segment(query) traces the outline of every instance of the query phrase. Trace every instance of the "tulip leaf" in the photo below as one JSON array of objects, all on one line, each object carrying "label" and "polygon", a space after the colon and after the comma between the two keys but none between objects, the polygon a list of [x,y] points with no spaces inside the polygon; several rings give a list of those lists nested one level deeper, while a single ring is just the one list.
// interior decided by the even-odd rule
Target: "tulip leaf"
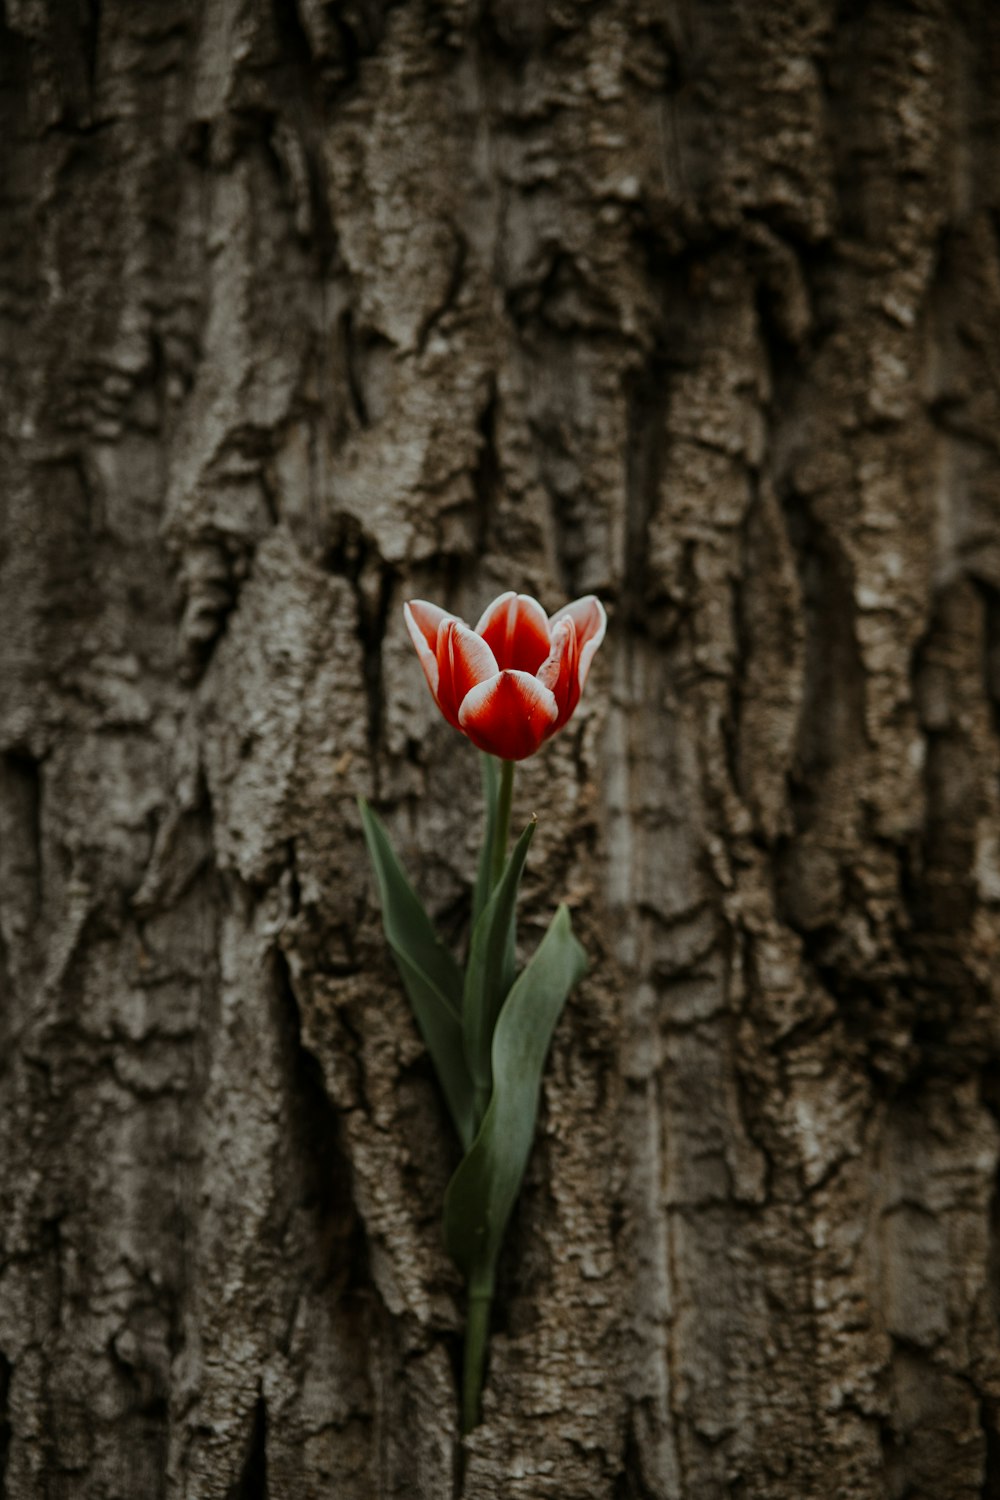
[{"label": "tulip leaf", "polygon": [[502,1237],[522,1181],[533,1140],[541,1078],[551,1036],[568,994],[587,966],[583,950],[573,935],[568,908],[560,906],[532,959],[512,987],[500,1013],[494,1033],[492,1051],[493,1090],[490,1103],[475,1140],[450,1181],[445,1198],[445,1238],[450,1253],[470,1282],[491,1286]]},{"label": "tulip leaf", "polygon": [[491,1081],[491,1046],[498,1015],[515,978],[516,966],[515,946],[516,904],[519,884],[527,853],[536,825],[533,819],[521,834],[505,867],[499,883],[490,897],[474,929],[465,977],[462,1016],[466,1060],[476,1089],[478,1117],[486,1109]]},{"label": "tulip leaf", "polygon": [[492,864],[497,820],[499,780],[496,758],[484,752],[481,757],[483,790],[485,810],[483,843],[479,859],[473,897],[472,919],[471,930],[474,932],[480,916],[490,896],[492,889]]},{"label": "tulip leaf", "polygon": [[463,1147],[467,1149],[476,1129],[472,1082],[465,1059],[461,1022],[462,978],[460,969],[438,937],[428,915],[412,887],[392,847],[384,825],[364,799],[358,799],[365,837],[381,896],[383,926],[424,1041],[433,1062]]}]

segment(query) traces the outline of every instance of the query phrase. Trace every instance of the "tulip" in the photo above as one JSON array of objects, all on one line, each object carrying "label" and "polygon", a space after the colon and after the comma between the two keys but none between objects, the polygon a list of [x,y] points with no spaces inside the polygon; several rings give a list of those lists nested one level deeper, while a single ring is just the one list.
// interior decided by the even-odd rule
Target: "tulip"
[{"label": "tulip", "polygon": [[436,605],[415,599],[404,606],[406,623],[435,701],[446,719],[483,751],[484,837],[473,890],[471,931],[464,972],[441,942],[374,812],[362,801],[362,821],[382,898],[385,931],[465,1153],[445,1192],[445,1242],[468,1286],[461,1412],[463,1434],[478,1423],[497,1265],[504,1232],[524,1177],[534,1134],[540,1085],[552,1032],[569,993],[585,972],[585,954],[573,934],[568,907],[561,905],[534,955],[517,975],[515,935],[517,892],[536,821],[533,817],[508,856],[515,764],[533,753],[573,715],[607,625],[604,608],[594,595],[574,601],[549,618],[535,599],[507,591],[490,604],[474,629]]},{"label": "tulip", "polygon": [[507,761],[522,760],[535,753],[545,740],[564,726],[575,710],[595,654],[606,632],[606,614],[599,600],[591,594],[561,608],[550,619],[535,598],[507,591],[490,604],[473,630],[455,616],[426,601],[412,600],[404,606],[406,623],[436,703],[446,719],[480,749]]}]

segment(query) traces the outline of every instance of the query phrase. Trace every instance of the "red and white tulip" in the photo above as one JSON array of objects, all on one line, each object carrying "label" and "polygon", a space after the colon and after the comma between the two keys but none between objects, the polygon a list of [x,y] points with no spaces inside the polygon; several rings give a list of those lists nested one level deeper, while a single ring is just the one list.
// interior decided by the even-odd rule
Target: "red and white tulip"
[{"label": "red and white tulip", "polygon": [[606,633],[606,613],[595,595],[584,596],[548,617],[535,598],[507,591],[490,604],[473,630],[455,616],[426,601],[414,600],[403,606],[407,625],[432,693],[443,715],[479,748],[507,761],[521,760],[535,753],[545,740],[566,724],[577,706],[593,658]]}]

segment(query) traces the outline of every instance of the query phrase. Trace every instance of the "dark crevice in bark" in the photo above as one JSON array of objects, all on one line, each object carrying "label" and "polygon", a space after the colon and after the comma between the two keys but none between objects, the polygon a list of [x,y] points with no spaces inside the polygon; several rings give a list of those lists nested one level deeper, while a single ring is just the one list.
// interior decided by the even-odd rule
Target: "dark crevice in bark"
[{"label": "dark crevice in bark", "polygon": [[553,45],[559,34],[558,23],[547,8],[507,3],[507,0],[482,0],[477,9],[477,41],[483,54],[497,71],[502,70],[515,83],[521,83],[530,58]]},{"label": "dark crevice in bark", "polygon": [[1000,589],[979,578],[973,577],[971,581],[982,599],[984,614],[984,643],[982,669],[983,682],[987,700],[990,704],[994,732],[1000,743]]},{"label": "dark crevice in bark", "polygon": [[[450,1500],[462,1500],[468,1456],[464,1442],[454,1442],[452,1446],[451,1487],[451,1495]],[[455,1373],[456,1391],[461,1389],[459,1383],[460,1375]]]},{"label": "dark crevice in bark", "polygon": [[983,1482],[980,1493],[981,1500],[1000,1500],[1000,1401],[991,1396],[983,1396],[980,1406],[980,1423],[985,1446],[985,1453]]},{"label": "dark crevice in bark", "polygon": [[1,1351],[0,1354],[0,1500],[6,1500],[6,1474],[11,1432],[8,1410],[10,1384],[12,1372],[12,1365]]},{"label": "dark crevice in bark", "polygon": [[193,685],[203,673],[226,628],[227,622],[237,603],[240,584],[249,566],[248,549],[237,549],[233,539],[204,535],[191,541],[183,550],[182,571],[185,594],[184,614],[181,623],[181,657],[178,668],[182,681],[187,685]]},{"label": "dark crevice in bark", "polygon": [[361,0],[357,3],[322,8],[323,26],[320,50],[316,50],[296,0],[273,0],[272,7],[276,34],[288,57],[300,67],[305,77],[318,81],[327,102],[337,101],[343,105],[345,94],[356,87],[362,62],[377,50],[384,34],[387,14],[392,7],[381,0]]},{"label": "dark crevice in bark", "polygon": [[[52,75],[57,82],[58,116],[52,122],[53,128],[84,133],[92,126],[96,81],[102,0],[79,0],[76,4],[56,5],[41,13],[45,19],[44,47],[54,64]],[[0,46],[6,47],[6,37],[2,35],[4,18],[0,18]],[[37,35],[34,39],[36,52],[40,51]],[[37,28],[37,19],[30,23]]]},{"label": "dark crevice in bark", "polygon": [[41,898],[42,876],[42,780],[41,761],[24,748],[4,751],[0,760],[0,816],[3,820],[3,840],[8,852],[13,851],[21,881],[28,886],[32,910],[37,913]]},{"label": "dark crevice in bark", "polygon": [[369,413],[361,373],[357,340],[354,330],[353,315],[349,308],[343,315],[341,322],[345,354],[345,369],[348,389],[355,418],[359,427],[365,430],[370,424]]},{"label": "dark crevice in bark", "polygon": [[271,8],[277,37],[290,61],[311,75],[313,61],[311,44],[303,23],[299,7],[295,0],[273,0]]},{"label": "dark crevice in bark", "polygon": [[826,925],[821,915],[829,909],[829,877],[810,867],[810,853],[802,837],[814,832],[822,839],[832,775],[856,758],[865,747],[864,701],[866,676],[855,631],[854,587],[849,560],[825,526],[814,517],[807,499],[787,492],[782,498],[789,538],[795,555],[804,607],[805,644],[804,685],[790,795],[796,838],[783,841],[778,862],[779,914],[815,947],[819,929]]},{"label": "dark crevice in bark", "polygon": [[[994,1391],[981,1393],[980,1420],[985,1442],[984,1478],[981,1493],[982,1500],[1000,1500],[1000,1401]],[[988,1311],[994,1330],[1000,1328],[1000,1169],[995,1176],[988,1221],[989,1245],[987,1260],[987,1281]],[[983,1101],[995,1120],[1000,1124],[1000,1062],[994,1057],[983,1071]]]},{"label": "dark crevice in bark", "polygon": [[95,96],[99,51],[102,0],[84,0],[81,33],[82,51],[84,62],[88,96],[92,104]]},{"label": "dark crevice in bark", "polygon": [[498,450],[496,429],[498,405],[496,378],[491,377],[485,402],[477,424],[479,443],[477,462],[473,474],[473,490],[475,502],[475,549],[477,557],[486,555],[489,549],[493,520],[500,491],[502,476]]},{"label": "dark crevice in bark", "polygon": [[367,706],[367,734],[376,795],[378,791],[378,764],[384,712],[384,696],[382,648],[396,583],[395,570],[383,562],[375,545],[353,517],[340,515],[336,540],[326,549],[322,563],[331,572],[348,580],[355,596],[358,640],[361,646]]},{"label": "dark crevice in bark", "polygon": [[[981,1500],[1000,1500],[1000,1401],[995,1392],[983,1392],[981,1396],[980,1419],[986,1449]],[[988,1313],[994,1329],[1000,1329],[1000,1168],[995,1174],[988,1221],[987,1287]],[[1000,1059],[993,1057],[981,1072],[981,1100],[996,1123],[1000,1125]]]},{"label": "dark crevice in bark", "polygon": [[[863,865],[842,852],[848,829],[859,823],[872,846],[881,842],[873,829],[867,828],[864,789],[859,779],[866,766],[869,746],[865,719],[866,671],[857,637],[853,571],[849,557],[806,497],[787,490],[781,497],[800,582],[804,631],[804,688],[788,795],[795,833],[779,837],[775,851],[775,893],[778,916],[802,937],[803,957],[821,987],[832,997],[849,1036],[862,1048],[872,1087],[894,1092],[911,1079],[920,1050],[914,1048],[913,1026],[919,1006],[912,974],[904,974],[899,926],[876,927]],[[950,1052],[948,1022],[921,1039],[938,1063]],[[877,942],[880,961],[873,965],[865,946]],[[892,853],[898,862],[901,851],[893,846]]]},{"label": "dark crevice in bark", "polygon": [[211,888],[212,836],[212,813],[210,795],[203,769],[199,768],[190,800],[174,803],[153,819],[150,826],[150,855],[129,901],[137,926],[137,935],[155,956],[157,947],[145,930],[150,918],[155,925],[156,918],[163,910],[175,907],[200,879]]},{"label": "dark crevice in bark", "polygon": [[[31,43],[11,24],[5,4],[0,7],[0,89],[5,89],[15,81],[28,83],[30,79],[31,61]],[[15,137],[12,132],[9,137],[5,131],[0,133],[0,147],[13,145]],[[6,122],[7,112],[5,108],[0,118]],[[6,102],[0,93],[0,103]]]},{"label": "dark crevice in bark", "polygon": [[[1000,1126],[1000,1056],[994,1054],[980,1071],[980,1096],[983,1104]],[[994,1298],[994,1308],[1000,1319],[1000,1235],[998,1235],[996,1246],[997,1259],[995,1268],[997,1273],[991,1280],[991,1288]],[[1000,1231],[1000,1167],[998,1167],[992,1199],[992,1217],[991,1222],[994,1228]]]},{"label": "dark crevice in bark", "polygon": [[286,955],[276,948],[273,960],[278,1020],[285,1038],[288,1079],[288,1107],[296,1144],[295,1157],[304,1165],[304,1205],[315,1213],[321,1263],[318,1269],[322,1280],[335,1286],[339,1296],[370,1286],[367,1245],[361,1220],[354,1206],[351,1167],[342,1143],[342,1131],[338,1113],[327,1092],[320,1063],[302,1041],[300,1010]]},{"label": "dark crevice in bark", "polygon": [[296,847],[296,840],[293,838],[288,840],[286,848],[289,874],[289,911],[292,918],[296,917],[300,913],[302,901]]},{"label": "dark crevice in bark", "polygon": [[353,312],[349,309],[342,314],[339,325],[344,377],[350,402],[350,414],[358,428],[363,430],[375,425],[384,414],[385,400],[379,379],[380,369],[392,355],[393,347],[389,340],[375,330],[356,324]]},{"label": "dark crevice in bark", "polygon": [[314,62],[310,40],[295,0],[273,0],[272,9],[276,37],[288,62],[276,71],[275,94],[280,109],[287,110],[298,127],[297,134],[305,168],[309,235],[316,249],[320,275],[325,278],[336,257],[337,237],[332,221],[323,155],[323,141],[327,126],[327,106]]},{"label": "dark crevice in bark", "polygon": [[641,1448],[636,1428],[637,1422],[637,1413],[634,1406],[629,1409],[626,1424],[624,1447],[621,1459],[621,1468],[613,1489],[613,1500],[659,1500],[656,1492],[650,1488],[644,1477]]},{"label": "dark crevice in bark", "polygon": [[0,995],[5,1000],[0,1006],[0,1083],[14,1063],[13,1039],[15,1023],[14,1016],[14,1005],[17,998],[15,992],[13,975],[11,969],[11,955],[0,929]]},{"label": "dark crevice in bark", "polygon": [[750,574],[751,536],[760,500],[760,481],[756,471],[747,471],[751,494],[740,525],[739,568],[731,590],[734,651],[730,677],[728,714],[720,726],[730,783],[744,800],[748,800],[748,788],[741,767],[741,730],[747,693],[747,668],[752,652],[753,600],[749,593],[753,583]]},{"label": "dark crevice in bark", "polygon": [[831,259],[828,247],[799,242],[750,217],[742,251],[754,276],[754,306],[761,351],[766,362],[769,389],[764,412],[769,419],[769,429],[761,446],[768,457],[782,450],[782,443],[773,441],[786,421],[794,422],[796,400],[808,380],[808,367],[821,339],[815,321],[814,295],[810,282]]},{"label": "dark crevice in bark", "polygon": [[871,119],[866,98],[873,66],[872,47],[870,39],[871,19],[879,8],[867,0],[839,0],[834,23],[830,26],[828,47],[817,54],[816,65],[826,110],[825,137],[829,143],[840,236],[863,242],[865,238],[864,193],[868,164],[864,157],[866,141],[865,123]]},{"label": "dark crevice in bark", "polygon": [[384,400],[379,387],[379,366],[391,357],[393,347],[389,340],[375,330],[356,324],[353,312],[349,308],[342,316],[340,324],[343,351],[344,373],[354,420],[359,428],[366,429],[376,424],[383,416]]},{"label": "dark crevice in bark", "polygon": [[[957,450],[973,454],[985,461],[995,463],[997,458],[997,438],[994,430],[979,428],[970,414],[967,394],[945,391],[928,402],[926,408],[928,416],[938,431],[946,437]],[[960,267],[935,288],[941,301],[947,303],[948,298],[956,296],[954,283],[963,274]],[[976,582],[980,582],[975,573],[975,547],[966,560],[968,575]]]},{"label": "dark crevice in bark", "polygon": [[357,83],[359,69],[363,54],[362,44],[357,31],[348,22],[343,12],[334,14],[333,21],[336,29],[338,42],[333,65],[327,64],[324,71],[334,84],[338,95],[351,88]]},{"label": "dark crevice in bark", "polygon": [[[62,1225],[65,1214],[61,1213],[43,1218],[39,1222],[37,1240],[40,1260],[45,1264],[49,1309],[48,1327],[52,1331],[58,1331],[62,1327],[64,1294]],[[49,1073],[48,1065],[40,1059],[40,1065]]]},{"label": "dark crevice in bark", "polygon": [[878,1438],[882,1464],[883,1477],[887,1485],[887,1493],[893,1495],[900,1494],[904,1498],[911,1493],[909,1489],[897,1488],[896,1473],[899,1463],[899,1451],[904,1441],[897,1430],[891,1417],[880,1416],[877,1425]]},{"label": "dark crevice in bark", "polygon": [[907,971],[908,1008],[913,1012],[911,1084],[930,1076],[959,1077],[982,1065],[986,1052],[992,1050],[989,987],[963,958],[978,907],[975,871],[977,821],[985,809],[978,789],[981,778],[989,774],[967,729],[961,709],[967,690],[960,674],[953,674],[957,631],[962,630],[971,603],[966,582],[942,591],[930,624],[914,654],[914,687],[926,743],[923,773],[926,809],[921,837],[902,853],[901,894],[909,921],[901,936]]},{"label": "dark crevice in bark", "polygon": [[261,1393],[255,1403],[247,1451],[239,1477],[229,1490],[226,1500],[268,1500],[267,1455],[267,1413],[265,1400]]},{"label": "dark crevice in bark", "polygon": [[864,669],[855,630],[854,588],[849,560],[827,529],[813,517],[808,502],[788,496],[785,502],[788,530],[796,556],[805,607],[806,635],[805,693],[798,735],[798,774],[793,798],[798,826],[809,827],[821,797],[823,775],[864,744]]}]

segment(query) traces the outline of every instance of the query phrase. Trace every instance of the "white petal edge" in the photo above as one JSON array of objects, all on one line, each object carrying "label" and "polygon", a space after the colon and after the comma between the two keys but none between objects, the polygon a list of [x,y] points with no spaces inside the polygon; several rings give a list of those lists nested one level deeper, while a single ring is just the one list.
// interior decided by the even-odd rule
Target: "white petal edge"
[{"label": "white petal edge", "polygon": [[538,669],[536,676],[543,685],[552,690],[559,677],[561,662],[571,633],[575,631],[575,622],[571,617],[567,617],[557,623],[551,633],[551,647],[549,655]]},{"label": "white petal edge", "polygon": [[415,611],[429,617],[428,623],[434,630],[436,638],[442,624],[449,620],[458,618],[441,607],[428,601],[417,599],[408,601],[404,605],[404,611],[409,625],[412,620],[412,626],[423,632]]},{"label": "white petal edge", "polygon": [[559,610],[552,618],[550,623],[553,628],[560,619],[583,605],[596,605],[600,616],[600,623],[598,629],[586,642],[581,649],[579,672],[579,681],[581,692],[585,684],[592,660],[605,636],[607,625],[607,615],[602,603],[595,595],[589,595],[572,602]]},{"label": "white petal edge", "polygon": [[432,691],[436,696],[439,682],[439,672],[435,655],[429,646],[423,631],[420,627],[413,612],[413,605],[438,616],[436,623],[438,632],[443,621],[456,618],[437,606],[422,600],[404,602],[404,616],[411,639],[417,652]]}]

